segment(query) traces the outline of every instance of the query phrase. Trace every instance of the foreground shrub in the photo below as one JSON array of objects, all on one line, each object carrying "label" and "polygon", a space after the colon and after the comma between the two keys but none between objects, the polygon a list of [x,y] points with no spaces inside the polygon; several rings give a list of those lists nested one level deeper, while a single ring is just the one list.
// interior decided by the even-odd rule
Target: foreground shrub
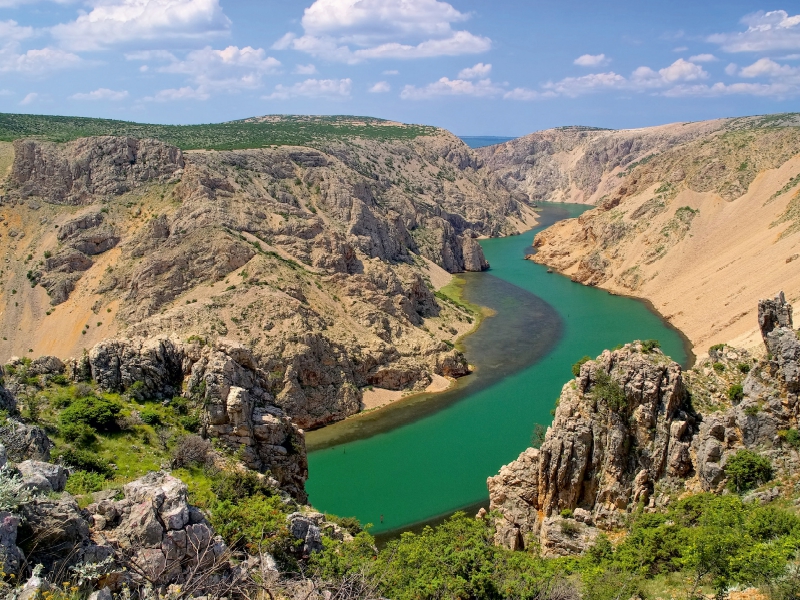
[{"label": "foreground shrub", "polygon": [[741,449],[733,456],[729,458],[725,467],[725,472],[728,478],[728,487],[737,492],[744,492],[771,480],[773,475],[771,463],[768,458],[746,449]]},{"label": "foreground shrub", "polygon": [[245,472],[233,471],[223,471],[213,478],[212,490],[219,500],[237,503],[243,500],[257,495],[261,495],[267,497],[274,495],[274,491],[268,484],[265,478],[260,477],[254,472],[249,470]]},{"label": "foreground shrub", "polygon": [[151,408],[144,408],[140,413],[140,417],[143,423],[153,426],[159,425],[162,421],[161,416],[155,409]]},{"label": "foreground shrub", "polygon": [[649,354],[654,350],[660,348],[660,342],[656,339],[649,339],[641,341],[641,345],[643,353]]},{"label": "foreground shrub", "polygon": [[101,457],[97,453],[82,449],[67,447],[59,452],[56,456],[62,463],[75,469],[99,474],[106,478],[111,478],[113,474],[113,470],[109,462]]},{"label": "foreground shrub", "polygon": [[231,548],[244,549],[251,553],[269,552],[280,562],[284,564],[291,561],[295,541],[288,529],[286,506],[278,496],[268,497],[256,495],[236,503],[227,500],[218,502],[212,511],[211,523],[216,533],[222,536]]},{"label": "foreground shrub", "polygon": [[78,495],[87,494],[102,490],[105,481],[105,477],[99,473],[89,471],[77,470],[69,476],[65,489],[69,494]]},{"label": "foreground shrub", "polygon": [[72,422],[61,426],[59,429],[61,436],[68,442],[74,443],[78,446],[84,448],[93,444],[97,439],[96,432],[94,428],[82,422]]},{"label": "foreground shrub", "polygon": [[591,392],[592,398],[597,402],[601,401],[607,404],[611,410],[619,410],[627,406],[627,399],[623,390],[620,385],[613,380],[608,374],[599,369],[595,374],[595,384]]},{"label": "foreground shrub", "polygon": [[61,412],[59,419],[63,426],[80,423],[88,425],[99,431],[105,432],[118,430],[117,419],[121,411],[121,406],[117,403],[107,399],[90,396],[77,399]]}]

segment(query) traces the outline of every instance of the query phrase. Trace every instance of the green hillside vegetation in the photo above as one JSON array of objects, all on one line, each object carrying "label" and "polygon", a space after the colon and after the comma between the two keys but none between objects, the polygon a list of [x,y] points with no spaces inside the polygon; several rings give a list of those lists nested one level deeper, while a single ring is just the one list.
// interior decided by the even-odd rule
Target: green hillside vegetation
[{"label": "green hillside vegetation", "polygon": [[0,113],[0,141],[12,141],[25,138],[31,138],[61,143],[83,137],[107,135],[154,138],[186,150],[199,149],[228,150],[290,145],[319,147],[328,142],[355,137],[380,140],[409,140],[424,135],[431,135],[438,131],[435,127],[401,124],[376,118],[345,116],[270,116],[213,124],[189,125],[157,125],[105,119]]}]

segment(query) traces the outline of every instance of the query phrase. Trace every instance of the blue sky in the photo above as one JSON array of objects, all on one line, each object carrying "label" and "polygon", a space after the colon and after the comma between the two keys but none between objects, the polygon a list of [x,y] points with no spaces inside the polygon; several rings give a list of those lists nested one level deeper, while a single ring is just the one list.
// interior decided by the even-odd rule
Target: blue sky
[{"label": "blue sky", "polygon": [[800,5],[767,5],[760,1],[662,1],[422,0],[49,0],[0,0],[0,112],[95,116],[158,123],[216,122],[266,114],[358,114],[440,126],[462,135],[518,135],[550,127],[575,124],[619,128],[732,116],[800,110]]}]

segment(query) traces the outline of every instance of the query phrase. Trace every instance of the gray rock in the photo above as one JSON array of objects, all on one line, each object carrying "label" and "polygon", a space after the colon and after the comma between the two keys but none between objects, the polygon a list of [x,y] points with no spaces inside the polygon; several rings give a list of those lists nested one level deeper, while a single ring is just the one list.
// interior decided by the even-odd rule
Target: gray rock
[{"label": "gray rock", "polygon": [[7,576],[11,574],[18,574],[22,565],[24,564],[25,556],[21,549],[16,545],[19,525],[19,518],[11,513],[4,511],[0,511],[0,565]]},{"label": "gray rock", "polygon": [[324,520],[324,515],[317,513],[309,513],[305,514],[296,512],[286,516],[289,523],[289,532],[297,539],[303,541],[302,551],[303,555],[308,555],[322,550],[322,538],[320,525]]},{"label": "gray rock", "polygon": [[48,461],[50,457],[50,450],[53,444],[42,429],[14,419],[8,419],[0,429],[0,441],[6,449],[7,458],[14,462],[21,462],[27,460]]},{"label": "gray rock", "polygon": [[39,497],[20,506],[20,513],[22,520],[18,537],[23,546],[29,549],[27,557],[29,564],[43,564],[46,573],[56,572],[78,562],[81,558],[81,552],[89,543],[89,527],[73,497],[66,494],[58,499]]},{"label": "gray rock", "polygon": [[23,476],[23,481],[30,487],[45,493],[63,491],[67,481],[67,471],[61,466],[39,461],[27,460],[18,464],[17,468]]}]

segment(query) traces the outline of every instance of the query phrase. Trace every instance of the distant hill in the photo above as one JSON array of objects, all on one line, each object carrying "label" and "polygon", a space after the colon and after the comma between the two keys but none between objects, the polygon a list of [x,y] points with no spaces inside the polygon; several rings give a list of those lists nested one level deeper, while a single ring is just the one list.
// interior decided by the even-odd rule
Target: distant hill
[{"label": "distant hill", "polygon": [[344,137],[356,137],[379,140],[406,140],[435,133],[437,128],[428,126],[410,125],[376,118],[353,116],[315,116],[271,115],[221,123],[193,125],[170,125],[144,124],[117,120],[75,117],[0,113],[0,141],[13,141],[24,137],[55,142],[68,142],[82,137],[107,135],[157,139],[185,150],[199,149],[220,150],[247,149],[275,146],[296,145],[315,146],[326,140],[338,140]]}]

